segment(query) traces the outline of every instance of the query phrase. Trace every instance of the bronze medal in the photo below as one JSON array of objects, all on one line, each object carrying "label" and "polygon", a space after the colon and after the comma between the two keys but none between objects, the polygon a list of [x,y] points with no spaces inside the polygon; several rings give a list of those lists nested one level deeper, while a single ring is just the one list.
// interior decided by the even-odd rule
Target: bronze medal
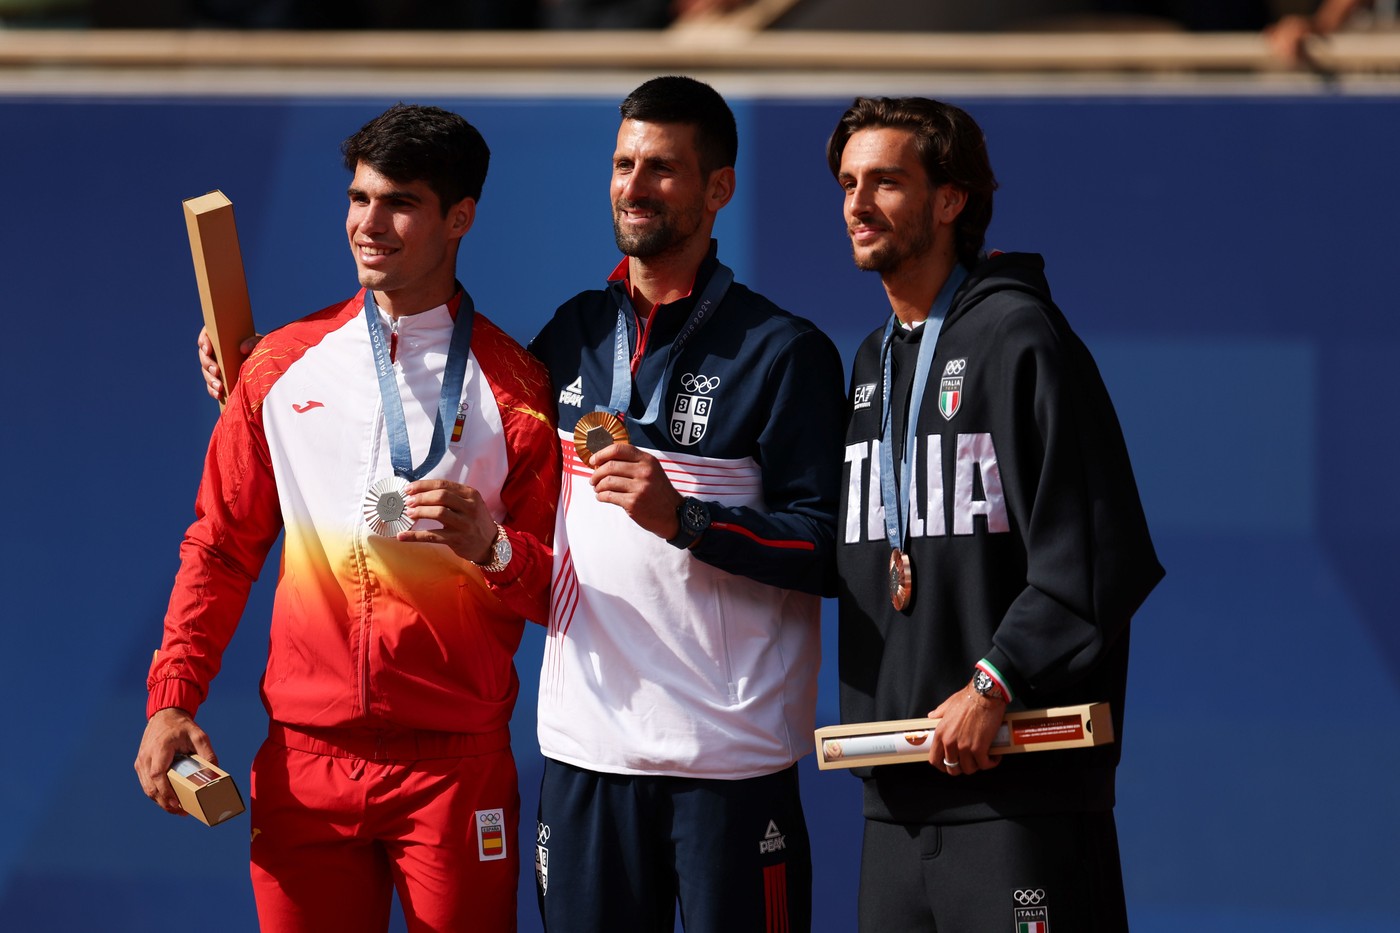
[{"label": "bronze medal", "polygon": [[591,466],[591,458],[593,454],[615,443],[628,443],[628,435],[625,427],[621,420],[612,413],[601,411],[596,411],[583,415],[577,423],[574,432],[575,447],[581,461],[587,466]]},{"label": "bronze medal", "polygon": [[889,585],[892,604],[895,610],[902,611],[907,607],[912,596],[912,575],[909,557],[898,548],[893,548],[891,554],[889,568]]}]

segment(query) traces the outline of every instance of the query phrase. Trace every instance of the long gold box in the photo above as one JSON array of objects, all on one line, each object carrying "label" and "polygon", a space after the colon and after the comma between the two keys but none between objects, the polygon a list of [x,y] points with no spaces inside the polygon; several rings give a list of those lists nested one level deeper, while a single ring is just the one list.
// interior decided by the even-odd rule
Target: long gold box
[{"label": "long gold box", "polygon": [[[820,769],[850,768],[928,760],[934,730],[940,720],[925,718],[827,726],[815,731],[817,762]],[[1105,702],[1007,713],[989,752],[998,755],[1088,747],[1113,743],[1115,739],[1109,704]]]},{"label": "long gold box", "polygon": [[187,229],[206,328],[222,375],[223,391],[220,403],[222,407],[231,391],[245,358],[240,344],[255,333],[243,264],[231,201],[219,190],[183,201]]}]

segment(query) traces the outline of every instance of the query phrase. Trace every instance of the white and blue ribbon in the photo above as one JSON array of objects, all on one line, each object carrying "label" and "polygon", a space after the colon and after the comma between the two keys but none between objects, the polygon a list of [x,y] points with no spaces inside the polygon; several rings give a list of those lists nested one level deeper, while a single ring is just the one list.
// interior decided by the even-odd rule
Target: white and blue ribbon
[{"label": "white and blue ribbon", "polygon": [[[657,420],[661,399],[670,380],[673,368],[685,346],[713,316],[733,281],[733,272],[723,264],[718,264],[682,328],[669,347],[665,364],[660,378],[651,394],[645,414],[633,423],[640,425],[651,425]],[[630,410],[633,386],[627,325],[627,314],[637,317],[625,287],[621,287],[615,334],[612,385],[608,404],[594,407],[596,411],[609,411],[625,418]]]},{"label": "white and blue ribbon", "polygon": [[904,550],[908,527],[905,509],[909,505],[918,421],[934,358],[939,331],[951,305],[953,296],[967,276],[966,268],[957,263],[940,290],[925,322],[917,358],[909,408],[907,412],[901,468],[896,482],[892,450],[891,421],[892,362],[891,357],[894,329],[898,324],[897,318],[892,312],[883,333],[881,356],[883,375],[880,468],[881,499],[883,505],[886,537],[892,549]]},{"label": "white and blue ribbon", "polygon": [[414,468],[403,407],[395,376],[388,342],[372,290],[365,290],[364,306],[389,441],[390,457],[395,475],[409,482],[422,478],[439,463],[446,450],[445,425],[456,417],[469,357],[475,306],[470,296],[457,285],[463,296],[453,326],[430,448],[423,461]]}]

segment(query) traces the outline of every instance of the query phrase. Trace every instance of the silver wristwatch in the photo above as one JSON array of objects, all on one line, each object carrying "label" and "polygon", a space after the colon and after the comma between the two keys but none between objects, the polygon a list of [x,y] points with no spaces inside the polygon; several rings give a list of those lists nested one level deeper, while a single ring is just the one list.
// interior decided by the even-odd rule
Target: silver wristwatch
[{"label": "silver wristwatch", "polygon": [[985,697],[989,695],[995,699],[1006,700],[1006,695],[994,679],[982,668],[978,667],[974,671],[972,682],[973,687],[978,694]]}]

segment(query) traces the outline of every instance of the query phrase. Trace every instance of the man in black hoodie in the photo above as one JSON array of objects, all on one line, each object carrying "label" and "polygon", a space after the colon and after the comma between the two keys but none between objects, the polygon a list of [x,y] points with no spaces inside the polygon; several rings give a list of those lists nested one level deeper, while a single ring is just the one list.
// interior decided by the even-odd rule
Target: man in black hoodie
[{"label": "man in black hoodie", "polygon": [[959,107],[920,98],[855,100],[828,143],[828,164],[845,191],[844,215],[857,267],[879,273],[893,312],[862,344],[854,361],[839,534],[841,703],[844,722],[940,717],[928,763],[863,768],[865,823],[859,907],[861,930],[914,929],[951,933],[999,930],[1126,931],[1127,920],[1112,807],[1120,744],[998,758],[988,752],[1006,710],[1108,701],[1121,741],[1131,616],[1161,577],[1116,416],[1092,357],[1051,300],[1039,255],[981,253],[996,186],[979,126]]}]

